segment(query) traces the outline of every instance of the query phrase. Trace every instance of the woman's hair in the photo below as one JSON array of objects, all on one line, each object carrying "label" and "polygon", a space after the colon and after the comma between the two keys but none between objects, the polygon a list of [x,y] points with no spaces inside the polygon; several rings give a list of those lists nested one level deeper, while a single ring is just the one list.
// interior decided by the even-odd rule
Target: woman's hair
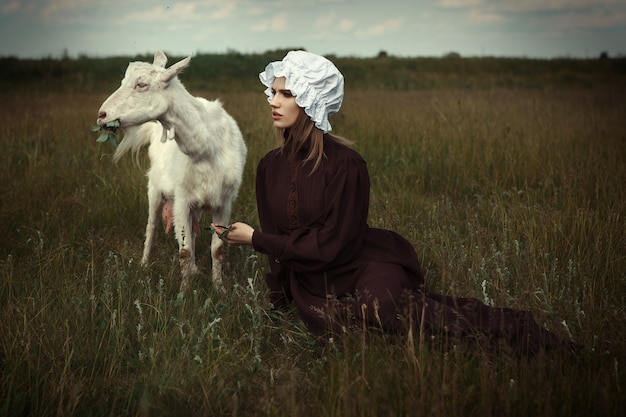
[{"label": "woman's hair", "polygon": [[301,152],[307,152],[307,155],[302,162],[303,164],[314,160],[311,174],[318,168],[324,155],[324,139],[325,135],[328,139],[345,146],[352,147],[353,142],[345,138],[327,133],[326,134],[320,129],[315,126],[315,122],[300,108],[299,114],[294,124],[289,128],[276,128],[276,138],[283,148],[285,144],[290,143],[290,157],[295,158],[295,155]]}]

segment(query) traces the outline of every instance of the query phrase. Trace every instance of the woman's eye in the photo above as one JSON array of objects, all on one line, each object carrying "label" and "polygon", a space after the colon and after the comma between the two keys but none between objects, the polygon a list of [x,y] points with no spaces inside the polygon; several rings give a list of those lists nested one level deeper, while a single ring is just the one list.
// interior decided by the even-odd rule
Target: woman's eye
[{"label": "woman's eye", "polygon": [[271,96],[273,97],[277,95],[275,94],[278,94],[286,98],[290,98],[295,97],[290,90],[279,90],[277,91],[273,89],[271,91]]}]

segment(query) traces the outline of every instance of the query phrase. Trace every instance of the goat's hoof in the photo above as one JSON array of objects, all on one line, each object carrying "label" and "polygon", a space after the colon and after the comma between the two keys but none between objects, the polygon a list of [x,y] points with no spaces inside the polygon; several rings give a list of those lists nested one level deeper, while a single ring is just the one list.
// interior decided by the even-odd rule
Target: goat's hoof
[{"label": "goat's hoof", "polygon": [[216,290],[221,294],[224,295],[227,293],[226,288],[223,284],[223,283],[221,279],[219,280],[213,280],[213,285]]},{"label": "goat's hoof", "polygon": [[181,275],[186,278],[186,277],[190,277],[198,274],[199,270],[197,266],[195,265],[191,265],[181,264]]},{"label": "goat's hoof", "polygon": [[183,260],[190,259],[192,256],[192,252],[188,249],[180,249],[179,252],[179,257],[182,263]]},{"label": "goat's hoof", "polygon": [[197,266],[193,260],[192,256],[190,251],[184,249],[179,252],[179,260],[181,271],[181,273],[184,278],[197,274],[199,271]]}]

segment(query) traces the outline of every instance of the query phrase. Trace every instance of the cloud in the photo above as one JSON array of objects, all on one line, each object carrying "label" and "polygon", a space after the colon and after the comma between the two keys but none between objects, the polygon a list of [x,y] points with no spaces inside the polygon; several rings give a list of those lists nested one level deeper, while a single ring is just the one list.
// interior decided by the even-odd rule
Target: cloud
[{"label": "cloud", "polygon": [[383,35],[387,33],[396,31],[403,26],[404,18],[396,18],[394,19],[389,19],[379,24],[373,25],[366,29],[357,30],[355,33],[358,37],[368,37],[379,36]]},{"label": "cloud", "polygon": [[446,9],[453,9],[464,8],[475,7],[483,4],[483,0],[437,0],[434,4],[438,7]]},{"label": "cloud", "polygon": [[87,0],[49,0],[43,7],[39,9],[40,16],[46,17],[66,13],[64,12],[80,9],[88,5]]},{"label": "cloud", "polygon": [[15,0],[10,0],[13,1],[2,6],[2,10],[17,11],[16,8],[20,8],[20,12],[39,16],[43,19],[58,24],[91,20],[103,21],[110,17],[110,24],[180,22],[206,20],[222,20],[232,18],[237,12],[237,1],[209,0],[172,0],[158,3],[139,0],[110,0],[104,3],[96,3],[90,0],[48,0],[42,5],[37,1],[27,0],[21,3]]},{"label": "cloud", "polygon": [[480,23],[499,22],[505,20],[504,16],[496,13],[487,12],[483,12],[478,10],[471,10],[468,14],[469,20],[473,22]]},{"label": "cloud", "polygon": [[623,27],[626,23],[626,12],[610,13],[603,12],[584,13],[569,13],[558,16],[555,20],[556,27],[567,30],[579,30],[598,29],[618,27]]},{"label": "cloud", "polygon": [[556,28],[567,31],[575,31],[592,29],[617,28],[626,26],[626,3],[622,0],[529,0],[522,2],[517,2],[510,4],[498,4],[493,10],[498,10],[505,14],[512,19],[526,19],[531,18],[537,22],[549,22],[548,26],[552,29]]},{"label": "cloud", "polygon": [[545,13],[550,12],[560,15],[575,12],[596,12],[604,10],[613,12],[626,11],[626,3],[622,0],[535,0],[513,1],[487,0],[436,0],[435,4],[437,8],[451,10],[465,10],[472,14],[478,21],[492,20],[499,16],[510,15],[513,13],[512,17],[516,15]]},{"label": "cloud", "polygon": [[236,2],[226,2],[215,0],[211,1],[184,1],[156,6],[143,10],[137,10],[130,14],[124,15],[119,21],[126,23],[158,23],[169,22],[183,25],[187,22],[229,19],[236,14]]},{"label": "cloud", "polygon": [[621,25],[626,25],[626,3],[622,0],[529,0],[519,1],[479,0],[436,0],[436,6],[440,9],[465,13],[468,21],[479,24],[501,22],[506,20],[510,22],[526,20],[538,24],[550,22],[548,26],[552,28],[557,25],[561,29],[576,28],[580,29],[587,28],[600,28],[617,27]]},{"label": "cloud", "polygon": [[8,1],[0,6],[0,14],[6,15],[15,13],[16,12],[20,10],[20,1],[18,0],[14,0],[12,1]]},{"label": "cloud", "polygon": [[156,23],[174,21],[198,20],[203,18],[196,8],[196,5],[192,3],[186,3],[177,3],[172,6],[158,6],[145,10],[138,11],[124,16],[121,21],[125,23]]},{"label": "cloud", "polygon": [[356,22],[352,20],[346,18],[339,20],[337,27],[340,31],[344,32],[348,32],[352,30],[356,25]]},{"label": "cloud", "polygon": [[336,19],[336,13],[332,12],[320,16],[315,20],[314,25],[314,29],[321,31],[326,30],[330,30],[334,26],[334,22]]},{"label": "cloud", "polygon": [[418,53],[439,54],[453,49],[465,55],[479,52],[483,46],[492,53],[549,55],[558,56],[569,53],[581,42],[588,48],[623,51],[624,29],[626,25],[626,0],[381,0],[104,0],[0,0],[0,53],[28,57],[44,56],[67,47],[71,50],[87,50],[99,54],[133,53],[154,49],[153,43],[162,44],[161,49],[186,53],[189,48],[215,49],[232,48],[248,51],[263,50],[286,42],[339,54],[374,54],[381,45],[391,53],[411,55]]},{"label": "cloud", "polygon": [[235,15],[237,7],[234,1],[228,2],[219,2],[217,10],[213,11],[211,14],[211,18],[215,20],[220,20],[227,19]]},{"label": "cloud", "polygon": [[261,20],[260,22],[250,28],[252,32],[275,32],[286,31],[288,24],[288,16],[286,12],[282,12],[270,18]]},{"label": "cloud", "polygon": [[89,5],[88,0],[43,0],[11,0],[3,2],[0,6],[0,15],[15,15],[20,14],[24,16],[46,19],[52,16],[61,16],[66,13],[81,10]]},{"label": "cloud", "polygon": [[320,16],[315,20],[314,25],[315,30],[319,32],[325,31],[326,32],[338,31],[343,32],[349,32],[353,30],[356,25],[355,21],[347,18],[343,18],[337,21],[337,15],[335,12],[331,12]]},{"label": "cloud", "polygon": [[624,8],[626,5],[622,0],[530,0],[511,2],[494,2],[491,0],[490,4],[494,9],[498,9],[511,11],[526,12],[554,11],[565,12],[575,10],[596,10],[606,8],[611,8],[615,6]]}]

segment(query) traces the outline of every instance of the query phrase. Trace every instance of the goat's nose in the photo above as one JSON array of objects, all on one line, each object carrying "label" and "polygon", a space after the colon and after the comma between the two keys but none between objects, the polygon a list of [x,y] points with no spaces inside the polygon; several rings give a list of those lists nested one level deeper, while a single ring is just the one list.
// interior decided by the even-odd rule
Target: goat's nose
[{"label": "goat's nose", "polygon": [[98,112],[98,119],[104,119],[106,116],[107,115],[106,112],[101,110],[101,111]]}]

